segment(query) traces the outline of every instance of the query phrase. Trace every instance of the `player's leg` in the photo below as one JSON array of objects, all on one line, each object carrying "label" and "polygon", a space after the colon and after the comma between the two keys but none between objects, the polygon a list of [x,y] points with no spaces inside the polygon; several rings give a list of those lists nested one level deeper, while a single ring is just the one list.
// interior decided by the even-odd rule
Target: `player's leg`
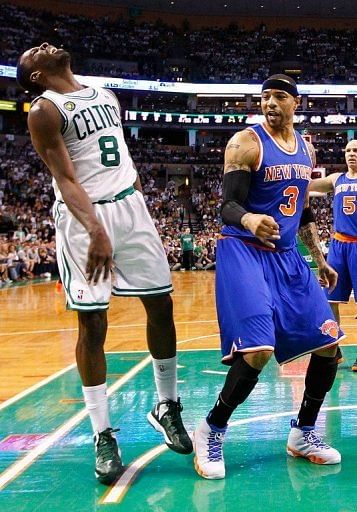
[{"label": "player's leg", "polygon": [[272,355],[272,351],[263,351],[246,354],[238,353],[228,373],[223,387],[215,404],[206,417],[201,422],[194,432],[195,468],[198,474],[203,477],[209,479],[219,479],[225,477],[225,468],[223,452],[223,444],[228,425],[228,421],[238,406],[244,402],[249,396],[257,384],[259,375],[261,371]]},{"label": "player's leg", "polygon": [[[114,432],[110,425],[106,392],[106,363],[104,353],[104,345],[107,329],[107,311],[111,289],[111,284],[109,280],[105,282],[101,281],[95,286],[87,283],[85,276],[89,239],[85,229],[68,211],[64,204],[58,203],[55,209],[56,231],[56,245],[58,265],[69,308],[78,312],[79,333],[76,349],[76,356],[78,368],[82,381],[84,398],[93,428],[96,454],[96,464],[95,473],[100,482],[109,484],[115,480],[122,471],[122,464],[115,437]],[[68,238],[72,243],[69,249]]]},{"label": "player's leg", "polygon": [[153,409],[147,416],[150,423],[159,431],[163,433],[167,446],[178,453],[188,454],[192,452],[192,443],[183,425],[181,417],[182,406],[178,397],[177,388],[176,332],[173,317],[173,306],[171,296],[167,294],[162,296],[150,297],[140,297],[147,314],[147,337],[148,347],[153,358],[153,365],[154,377],[159,401]]},{"label": "player's leg", "polygon": [[[338,279],[336,287],[330,294],[328,290],[325,290],[325,295],[330,304],[332,310],[339,325],[340,325],[340,319],[339,304],[348,302],[352,290],[353,280],[353,271],[355,264],[351,265],[350,258],[350,250],[353,244],[346,243],[333,239],[330,245],[327,261],[338,273]],[[338,347],[336,355],[337,364],[340,364],[344,362],[344,358],[340,347]]]},{"label": "player's leg", "polygon": [[176,334],[174,325],[172,300],[170,296],[172,289],[171,277],[166,255],[160,238],[147,210],[142,194],[138,191],[113,205],[116,211],[113,218],[118,219],[117,224],[118,242],[114,257],[115,264],[113,294],[121,296],[138,296],[142,301],[147,314],[147,338],[149,349],[153,357],[154,375],[160,402],[148,415],[148,419],[153,426],[163,433],[167,445],[172,449],[180,453],[190,453],[192,449],[192,443],[182,423],[181,416],[182,407],[177,396],[177,381]]},{"label": "player's leg", "polygon": [[78,369],[82,380],[82,388],[86,406],[88,411],[94,434],[94,439],[96,451],[96,464],[95,473],[97,478],[101,483],[110,484],[122,473],[123,467],[114,433],[110,423],[106,378],[106,360],[104,352],[104,346],[107,330],[107,311],[96,311],[88,312],[78,311],[79,333],[76,348],[76,357]]},{"label": "player's leg", "polygon": [[321,407],[326,395],[330,390],[334,382],[337,370],[336,350],[336,346],[313,352],[306,374],[304,394],[297,421],[292,420],[291,425],[291,429],[288,440],[287,449],[288,454],[295,457],[303,457],[317,464],[338,464],[341,460],[341,456],[339,452],[324,442],[315,430],[315,424]]},{"label": "player's leg", "polygon": [[[337,302],[330,302],[330,305],[335,317],[335,318],[339,325],[340,325],[340,320],[339,303]],[[337,364],[342,364],[344,361],[344,359],[340,346],[337,347],[336,358]]]},{"label": "player's leg", "polygon": [[223,451],[223,443],[229,419],[237,407],[247,399],[257,383],[260,372],[271,356],[274,349],[274,335],[273,316],[269,290],[266,286],[261,258],[256,249],[245,246],[241,241],[231,238],[219,240],[217,251],[216,300],[222,347],[223,361],[231,366],[222,389],[213,407],[194,432],[195,469],[203,478],[214,479],[225,478],[225,469]]},{"label": "player's leg", "polygon": [[[332,315],[331,309],[317,280],[299,254],[294,249],[290,254],[277,256],[282,260],[280,266],[283,266],[283,260],[287,255],[291,266],[295,265],[294,273],[297,277],[285,291],[285,317],[279,315],[276,352],[277,358],[280,363],[286,362],[308,352],[312,353],[306,374],[304,395],[298,415],[297,420],[292,420],[287,446],[288,455],[304,457],[315,463],[322,464],[334,464],[340,462],[340,455],[338,451],[325,444],[315,431],[315,425],[318,414],[326,395],[331,389],[335,379],[337,368],[336,352],[339,339],[343,338],[343,333]],[[285,354],[285,358],[280,357]]]},{"label": "player's leg", "polygon": [[[355,302],[357,302],[357,270],[356,266],[357,252],[357,243],[353,242],[348,244],[348,265],[351,276]],[[357,357],[355,361],[350,368],[353,372],[357,372]]]}]

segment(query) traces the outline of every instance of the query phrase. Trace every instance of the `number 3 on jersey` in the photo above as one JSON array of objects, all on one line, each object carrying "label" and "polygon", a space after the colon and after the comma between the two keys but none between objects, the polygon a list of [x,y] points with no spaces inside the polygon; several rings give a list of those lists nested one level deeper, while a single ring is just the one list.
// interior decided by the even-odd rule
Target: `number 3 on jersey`
[{"label": "number 3 on jersey", "polygon": [[299,191],[298,187],[294,186],[289,186],[283,191],[283,195],[284,197],[288,197],[288,201],[287,204],[280,204],[279,209],[281,213],[285,216],[293,216],[296,212],[296,206],[299,193]]},{"label": "number 3 on jersey", "polygon": [[101,153],[101,163],[106,167],[113,167],[119,165],[120,161],[120,155],[118,149],[118,142],[115,136],[103,136],[98,139],[99,146]]}]

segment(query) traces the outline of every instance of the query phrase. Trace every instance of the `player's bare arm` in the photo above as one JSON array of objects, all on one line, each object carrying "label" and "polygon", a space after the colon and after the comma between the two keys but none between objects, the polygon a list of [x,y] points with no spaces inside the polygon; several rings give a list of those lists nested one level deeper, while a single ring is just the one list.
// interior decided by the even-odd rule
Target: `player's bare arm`
[{"label": "player's bare arm", "polygon": [[316,152],[314,147],[310,142],[306,142],[307,147],[308,149],[312,164],[312,168],[315,168],[316,166]]},{"label": "player's bare arm", "polygon": [[28,118],[28,125],[33,145],[41,158],[47,166],[55,179],[60,190],[64,201],[71,212],[81,223],[89,233],[90,241],[86,271],[88,275],[88,281],[96,284],[103,273],[106,280],[109,276],[112,262],[112,247],[109,239],[102,224],[98,221],[93,207],[87,194],[76,179],[73,165],[61,134],[61,126],[62,122],[58,111],[51,103],[45,100],[40,100],[31,108]]},{"label": "player's bare arm", "polygon": [[[338,273],[327,263],[321,249],[320,242],[315,221],[313,217],[306,216],[305,222],[303,221],[300,223],[299,236],[308,249],[313,259],[316,263],[318,267],[319,281],[322,287],[327,287],[331,293],[337,284]],[[309,197],[308,190],[305,199],[303,216],[308,212],[309,214]]]},{"label": "player's bare arm", "polygon": [[277,240],[280,238],[278,225],[273,217],[266,215],[248,212],[243,208],[243,204],[247,197],[249,191],[250,177],[250,173],[254,172],[256,164],[259,158],[259,144],[256,137],[252,131],[248,130],[244,130],[235,134],[230,140],[227,145],[225,153],[223,190],[222,218],[225,223],[241,226],[250,231],[263,243],[270,248],[276,248],[272,240]]},{"label": "player's bare arm", "polygon": [[328,193],[333,191],[337,178],[343,173],[334,173],[324,178],[320,178],[312,180],[309,184],[309,192],[315,192]]}]

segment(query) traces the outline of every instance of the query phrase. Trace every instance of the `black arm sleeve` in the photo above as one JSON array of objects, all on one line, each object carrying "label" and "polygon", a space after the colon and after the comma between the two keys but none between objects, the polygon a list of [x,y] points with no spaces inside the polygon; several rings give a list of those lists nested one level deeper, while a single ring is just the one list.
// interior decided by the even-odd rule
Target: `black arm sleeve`
[{"label": "black arm sleeve", "polygon": [[308,224],[308,223],[315,222],[315,217],[310,206],[304,208],[301,216],[299,227],[300,228]]},{"label": "black arm sleeve", "polygon": [[224,224],[241,227],[241,219],[247,212],[243,205],[248,195],[251,179],[251,172],[240,170],[236,170],[225,174],[223,178],[223,202],[221,208],[221,216]]}]

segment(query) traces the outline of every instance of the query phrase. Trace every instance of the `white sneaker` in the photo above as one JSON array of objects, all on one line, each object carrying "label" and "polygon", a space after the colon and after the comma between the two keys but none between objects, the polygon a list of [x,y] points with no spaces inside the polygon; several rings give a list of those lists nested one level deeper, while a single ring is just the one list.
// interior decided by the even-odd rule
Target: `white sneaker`
[{"label": "white sneaker", "polygon": [[225,477],[225,469],[223,453],[223,442],[227,427],[221,429],[210,425],[207,422],[205,418],[196,429],[193,435],[193,442],[195,454],[194,463],[197,473],[204,478],[209,479],[221,479]]},{"label": "white sneaker", "polygon": [[290,456],[307,458],[311,462],[317,464],[337,464],[341,462],[341,455],[338,451],[322,441],[321,437],[315,432],[314,427],[310,427],[306,426],[299,428],[296,420],[291,420],[291,430],[289,434],[287,445],[287,452]]}]

